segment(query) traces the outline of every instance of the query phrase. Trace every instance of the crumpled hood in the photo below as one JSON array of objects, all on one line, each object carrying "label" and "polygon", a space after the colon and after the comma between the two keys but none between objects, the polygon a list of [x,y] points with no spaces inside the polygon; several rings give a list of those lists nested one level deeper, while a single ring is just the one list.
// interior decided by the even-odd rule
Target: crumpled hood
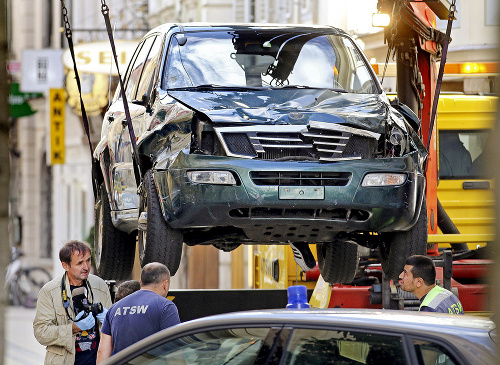
[{"label": "crumpled hood", "polygon": [[307,125],[310,120],[345,124],[379,133],[383,132],[390,106],[381,95],[367,94],[355,94],[339,93],[331,90],[309,89],[282,89],[278,90],[238,91],[223,91],[219,90],[207,91],[170,91],[169,95],[193,109],[205,114],[215,123],[236,123],[240,122],[246,124],[302,124]]}]

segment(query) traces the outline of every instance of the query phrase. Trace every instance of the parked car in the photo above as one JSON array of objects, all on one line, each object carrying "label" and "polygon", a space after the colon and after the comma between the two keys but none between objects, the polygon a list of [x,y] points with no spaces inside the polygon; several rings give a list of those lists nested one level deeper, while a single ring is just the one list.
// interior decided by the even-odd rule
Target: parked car
[{"label": "parked car", "polygon": [[485,318],[385,310],[361,310],[343,309],[313,310],[274,310],[239,312],[207,317],[183,323],[151,336],[114,355],[103,364],[168,364],[172,363],[191,364],[312,364],[341,364],[345,365],[374,364],[417,364],[424,365],[492,364],[496,363],[495,327],[492,321]]},{"label": "parked car", "polygon": [[350,35],[334,27],[274,25],[234,25],[166,24],[151,31],[141,40],[124,76],[127,100],[138,148],[138,162],[135,167],[122,97],[118,90],[104,118],[100,142],[94,152],[95,166],[100,166],[98,177],[100,189],[96,210],[95,232],[96,266],[101,277],[120,280],[129,276],[132,269],[137,231],[141,264],[160,260],[175,274],[180,262],[183,245],[211,245],[228,252],[243,244],[280,244],[301,243],[316,244],[321,275],[329,282],[351,282],[358,267],[360,246],[380,249],[383,269],[390,278],[397,278],[408,255],[426,253],[427,225],[423,167],[428,152],[419,138],[419,119],[400,103],[390,103],[365,56]]}]

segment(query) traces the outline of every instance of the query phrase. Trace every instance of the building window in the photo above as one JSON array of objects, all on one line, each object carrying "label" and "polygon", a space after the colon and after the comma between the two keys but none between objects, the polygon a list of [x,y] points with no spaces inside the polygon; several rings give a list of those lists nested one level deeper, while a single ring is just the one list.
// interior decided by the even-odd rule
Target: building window
[{"label": "building window", "polygon": [[496,26],[500,25],[500,3],[496,0],[486,0],[485,9],[485,13],[486,25],[489,26]]},{"label": "building window", "polygon": [[269,13],[270,1],[268,0],[254,0],[254,11],[255,17],[254,21],[258,23],[268,23],[269,21]]},{"label": "building window", "polygon": [[[461,0],[456,0],[456,10],[457,10],[455,14],[456,20],[453,21],[452,25],[452,29],[460,28],[461,8]],[[438,30],[446,30],[448,21],[447,19],[443,20],[441,20],[437,18],[436,21],[436,26]],[[499,1],[497,0],[492,0],[495,1]]]},{"label": "building window", "polygon": [[234,18],[236,22],[253,22],[254,20],[254,16],[253,12],[254,8],[253,2],[252,0],[252,5],[250,0],[233,0],[233,4]]}]

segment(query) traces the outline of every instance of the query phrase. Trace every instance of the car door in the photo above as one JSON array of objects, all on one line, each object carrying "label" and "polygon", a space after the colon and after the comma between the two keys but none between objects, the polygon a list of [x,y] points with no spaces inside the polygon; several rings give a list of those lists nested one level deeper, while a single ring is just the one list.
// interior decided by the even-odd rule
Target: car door
[{"label": "car door", "polygon": [[437,328],[429,329],[429,335],[420,335],[412,334],[409,328],[406,334],[393,331],[389,328],[383,331],[367,329],[351,329],[346,327],[336,329],[308,328],[295,328],[287,342],[280,365],[332,364],[353,365],[357,364],[374,365],[372,364],[393,365],[413,364],[424,365],[468,365],[491,364],[495,362],[494,345],[486,332],[463,337],[444,334],[439,334]]},{"label": "car door", "polygon": [[109,360],[115,359],[119,364],[181,364],[185,365],[245,364],[279,363],[279,357],[275,358],[275,362],[267,362],[268,358],[275,352],[275,343],[280,337],[281,327],[255,327],[251,325],[245,326],[235,326],[223,328],[201,329],[195,332],[190,332],[160,341],[152,346],[144,345],[141,350],[124,358],[120,358],[120,353]]},{"label": "car door", "polygon": [[495,351],[493,342],[487,333],[480,334],[476,333],[475,335],[465,336],[467,340],[460,336],[446,336],[445,339],[432,336],[425,337],[421,336],[411,336],[411,343],[416,355],[419,364],[426,365],[448,365],[471,364],[477,365],[484,364],[484,365],[496,363]]},{"label": "car door", "polygon": [[310,328],[295,328],[287,342],[287,346],[283,353],[283,358],[281,364],[299,365],[331,364],[354,365],[364,364],[368,365],[379,364],[403,365],[412,364],[403,335],[397,334],[373,331],[353,330],[344,328],[334,329]]}]

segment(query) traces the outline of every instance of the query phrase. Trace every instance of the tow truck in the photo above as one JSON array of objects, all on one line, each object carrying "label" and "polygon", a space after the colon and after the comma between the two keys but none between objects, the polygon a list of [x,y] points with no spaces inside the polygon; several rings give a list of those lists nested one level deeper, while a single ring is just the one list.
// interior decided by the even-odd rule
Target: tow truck
[{"label": "tow truck", "polygon": [[[437,280],[446,288],[457,291],[466,312],[481,312],[487,309],[487,286],[481,282],[489,265],[487,247],[470,251],[467,243],[475,245],[494,241],[494,234],[483,230],[462,236],[446,211],[458,206],[455,199],[466,201],[471,209],[475,203],[469,191],[490,189],[491,181],[486,177],[484,164],[473,173],[472,157],[463,145],[463,141],[472,142],[477,135],[474,131],[459,130],[467,124],[450,123],[450,116],[457,117],[457,111],[473,116],[481,121],[478,104],[491,104],[482,108],[490,115],[482,120],[491,129],[495,109],[490,107],[497,101],[441,98],[441,105],[443,114],[439,157],[437,152],[438,138],[437,128],[434,122],[442,75],[446,60],[447,44],[455,9],[455,0],[452,5],[446,1],[427,1],[403,2],[395,0],[378,0],[378,10],[383,13],[391,13],[391,23],[385,29],[385,37],[388,44],[388,56],[393,49],[396,56],[397,80],[397,96],[400,102],[410,107],[420,117],[422,138],[428,141],[427,146],[429,153],[426,172],[426,189],[428,220],[428,256],[435,256],[438,269]],[[380,279],[373,275],[366,275],[363,280],[371,277],[380,280],[380,284],[372,285],[369,290],[369,304],[360,300],[351,303],[368,307],[381,304],[383,308],[393,308],[418,307],[418,300],[412,295],[402,292],[382,273]],[[345,296],[337,294],[335,284],[331,291],[319,278],[313,303],[331,306],[345,306]],[[444,38],[434,29],[436,16],[449,20],[447,32]],[[469,180],[462,183],[460,194],[455,195],[454,202],[445,192],[456,189],[460,179]],[[493,200],[489,199],[485,209],[486,220],[494,218],[491,208]],[[441,193],[444,199],[443,205],[438,198],[438,184],[440,177],[443,182]],[[470,217],[455,210],[456,220],[463,222]],[[438,251],[438,243],[449,243],[451,250]],[[441,58],[440,75],[435,74],[437,58]],[[483,160],[475,150],[477,165]],[[460,279],[468,284],[463,285],[454,279]],[[444,234],[438,235],[438,224]],[[478,230],[484,228],[476,224]]]}]

